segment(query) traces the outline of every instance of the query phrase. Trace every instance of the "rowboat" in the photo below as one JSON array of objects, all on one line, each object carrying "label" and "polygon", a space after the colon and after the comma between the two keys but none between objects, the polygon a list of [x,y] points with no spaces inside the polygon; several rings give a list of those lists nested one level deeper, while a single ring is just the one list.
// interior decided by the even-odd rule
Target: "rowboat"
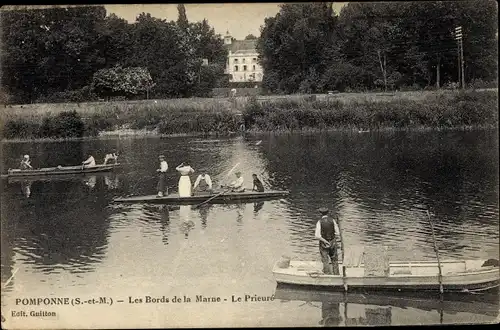
[{"label": "rowboat", "polygon": [[306,290],[287,285],[278,285],[273,298],[288,301],[294,301],[317,302],[330,305],[335,304],[356,304],[374,306],[389,306],[403,309],[412,308],[427,311],[438,311],[441,313],[473,312],[479,314],[495,317],[499,315],[499,303],[498,290],[492,294],[472,294],[466,295],[453,293],[445,295],[442,299],[438,296],[429,295],[429,292],[414,292],[410,293],[406,292],[402,293],[382,291],[374,292],[366,291],[357,293],[351,292],[346,293],[340,292],[332,292],[313,290]]},{"label": "rowboat", "polygon": [[116,168],[120,166],[120,164],[110,164],[102,165],[102,164],[91,167],[73,166],[63,166],[43,168],[37,169],[27,170],[13,169],[9,169],[7,174],[2,176],[2,178],[17,178],[56,176],[60,175],[96,173],[101,172],[111,171]]},{"label": "rowboat", "polygon": [[383,272],[373,272],[366,267],[364,263],[359,265],[344,265],[339,261],[340,275],[334,275],[324,274],[322,270],[323,266],[321,262],[311,261],[280,260],[273,266],[273,273],[277,283],[318,288],[329,290],[348,290],[365,289],[376,290],[417,291],[427,291],[440,290],[440,282],[445,292],[467,292],[482,291],[497,288],[499,284],[500,273],[497,260],[493,259],[486,260],[440,260],[441,276],[440,280],[438,263],[431,261],[389,262]]},{"label": "rowboat", "polygon": [[280,191],[270,190],[263,192],[250,191],[240,192],[220,192],[222,193],[215,192],[211,194],[195,195],[187,197],[181,197],[175,193],[160,197],[156,195],[137,196],[118,198],[114,199],[114,203],[140,203],[163,204],[197,204],[206,202],[210,204],[220,204],[240,202],[249,202],[274,199],[288,195],[289,191]]}]

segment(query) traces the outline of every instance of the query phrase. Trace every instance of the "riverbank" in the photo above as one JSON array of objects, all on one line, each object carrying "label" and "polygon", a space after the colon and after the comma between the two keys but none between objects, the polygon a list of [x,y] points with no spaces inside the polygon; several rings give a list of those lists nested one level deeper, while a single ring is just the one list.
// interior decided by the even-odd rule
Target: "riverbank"
[{"label": "riverbank", "polygon": [[429,128],[434,129],[470,127],[498,127],[498,89],[486,91],[446,91],[408,92],[397,94],[380,93],[349,95],[301,95],[235,99],[185,99],[121,103],[117,102],[99,103],[93,107],[74,104],[51,109],[48,105],[44,107],[15,107],[5,108],[1,115],[2,139],[14,139],[79,138],[88,136],[113,135],[231,135],[241,130],[243,122],[246,130],[252,132],[279,131],[302,131],[340,129],[344,130],[413,129]]}]

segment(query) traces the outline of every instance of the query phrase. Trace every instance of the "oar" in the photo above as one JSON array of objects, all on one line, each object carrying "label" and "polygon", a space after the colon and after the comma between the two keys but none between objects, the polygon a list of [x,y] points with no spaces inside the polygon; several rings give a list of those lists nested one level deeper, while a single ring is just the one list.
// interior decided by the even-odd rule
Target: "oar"
[{"label": "oar", "polygon": [[347,282],[346,279],[346,270],[344,254],[345,255],[344,249],[344,245],[343,241],[342,232],[339,219],[337,213],[336,216],[336,221],[339,228],[339,233],[340,243],[342,251],[342,273],[344,288],[344,292],[347,292],[348,288]]},{"label": "oar", "polygon": [[431,229],[432,236],[433,238],[434,250],[436,255],[438,266],[438,273],[439,285],[440,292],[442,295],[444,291],[442,281],[442,274],[440,260],[437,245],[435,236],[434,231],[433,224],[430,215],[429,210],[427,210],[427,214]]},{"label": "oar", "polygon": [[[194,209],[196,209],[210,201],[219,196],[231,190],[231,188],[229,188],[217,194],[208,199],[201,203],[195,206]],[[226,176],[224,180],[228,180],[227,179],[232,172],[239,164],[238,162],[237,164],[232,167]]]}]

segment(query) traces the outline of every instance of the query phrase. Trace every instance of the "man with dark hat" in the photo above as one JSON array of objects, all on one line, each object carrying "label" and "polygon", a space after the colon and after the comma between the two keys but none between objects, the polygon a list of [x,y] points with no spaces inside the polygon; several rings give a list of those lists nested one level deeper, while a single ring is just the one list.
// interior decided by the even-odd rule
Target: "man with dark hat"
[{"label": "man with dark hat", "polygon": [[329,210],[323,207],[319,209],[319,211],[322,217],[316,224],[315,236],[319,241],[319,248],[323,265],[323,274],[330,274],[339,275],[338,256],[336,242],[337,242],[336,238],[340,233],[340,231],[337,222],[332,218],[328,216]]},{"label": "man with dark hat", "polygon": [[159,180],[157,185],[157,189],[158,193],[157,197],[163,197],[164,195],[168,195],[167,180],[167,175],[166,173],[168,169],[168,165],[163,155],[160,155],[159,158],[160,164],[160,168],[156,170],[159,172]]}]

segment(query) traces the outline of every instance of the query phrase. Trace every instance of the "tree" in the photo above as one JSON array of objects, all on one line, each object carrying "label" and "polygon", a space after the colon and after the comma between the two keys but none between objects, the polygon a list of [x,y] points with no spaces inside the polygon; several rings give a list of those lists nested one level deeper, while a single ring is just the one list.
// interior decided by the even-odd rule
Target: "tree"
[{"label": "tree", "polygon": [[258,38],[252,34],[250,34],[246,36],[245,39],[246,40],[255,40]]},{"label": "tree", "polygon": [[178,10],[178,17],[177,24],[182,31],[187,31],[187,30],[189,27],[189,23],[187,18],[186,11],[184,4],[178,4],[177,8]]},{"label": "tree", "polygon": [[2,22],[2,85],[7,87],[15,102],[32,102],[42,95],[55,92],[81,88],[89,83],[95,68],[103,65],[104,61],[97,26],[104,21],[106,12],[103,6],[80,6],[82,7],[20,10],[5,10],[0,13],[0,18]]},{"label": "tree", "polygon": [[146,68],[136,67],[132,67],[124,68],[120,66],[117,66],[112,68],[98,70],[93,76],[92,87],[97,94],[108,97],[113,96],[125,96],[130,97],[145,93],[151,89],[154,85],[153,81],[149,72]]},{"label": "tree", "polygon": [[132,38],[134,41],[131,57],[125,62],[125,66],[143,67],[147,67],[156,85],[155,92],[155,96],[160,97],[181,97],[189,95],[189,92],[196,80],[196,61],[193,56],[192,48],[184,33],[179,28],[175,22],[154,18],[149,14],[142,13],[138,16],[136,21],[132,27]]},{"label": "tree", "polygon": [[337,18],[333,11],[330,3],[307,3],[305,4],[285,4],[280,6],[280,12],[274,17],[266,18],[265,23],[261,30],[261,35],[257,42],[257,49],[259,53],[259,60],[264,70],[264,76],[272,74],[273,79],[263,79],[263,87],[271,91],[280,91],[288,93],[293,93],[298,91],[302,81],[307,80],[309,84],[304,83],[303,88],[312,92],[317,92],[319,85],[313,82],[324,73],[335,54],[336,30]]}]

